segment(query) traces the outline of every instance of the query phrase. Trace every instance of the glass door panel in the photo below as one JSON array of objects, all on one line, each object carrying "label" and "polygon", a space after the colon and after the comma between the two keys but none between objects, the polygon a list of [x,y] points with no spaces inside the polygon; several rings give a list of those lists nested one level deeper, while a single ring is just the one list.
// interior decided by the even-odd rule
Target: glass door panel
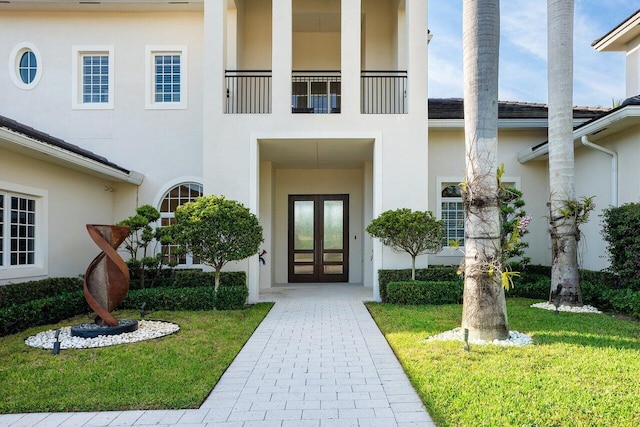
[{"label": "glass door panel", "polygon": [[301,195],[299,196],[289,196],[289,282],[348,282],[348,195]]}]

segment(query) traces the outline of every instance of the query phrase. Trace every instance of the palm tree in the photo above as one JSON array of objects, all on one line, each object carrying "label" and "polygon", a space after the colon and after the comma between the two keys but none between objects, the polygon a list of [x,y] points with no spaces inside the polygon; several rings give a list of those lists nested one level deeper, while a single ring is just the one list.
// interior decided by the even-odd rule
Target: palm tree
[{"label": "palm tree", "polygon": [[498,70],[500,20],[499,0],[463,0],[464,107],[465,129],[466,177],[462,189],[466,212],[465,229],[464,289],[462,327],[469,330],[469,339],[491,340],[508,338],[508,324],[504,291],[501,285],[500,213],[498,203],[497,172]]},{"label": "palm tree", "polygon": [[548,36],[548,90],[549,134],[550,224],[550,231],[552,243],[552,271],[551,298],[561,304],[582,305],[582,300],[578,277],[577,248],[578,233],[575,212],[571,212],[571,206],[576,206],[573,134],[573,27],[574,0],[547,0]]}]

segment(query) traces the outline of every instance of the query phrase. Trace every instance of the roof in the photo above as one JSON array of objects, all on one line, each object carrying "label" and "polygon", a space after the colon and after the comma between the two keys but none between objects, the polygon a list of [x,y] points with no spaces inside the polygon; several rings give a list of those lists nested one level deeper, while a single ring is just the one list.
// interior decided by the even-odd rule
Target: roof
[{"label": "roof", "polygon": [[[499,101],[498,114],[498,119],[548,119],[548,105],[536,103],[514,102]],[[457,98],[437,98],[428,100],[428,113],[429,119],[464,119],[463,99]],[[609,110],[605,109],[592,107],[574,107],[574,119],[584,119],[589,120],[601,116]]]},{"label": "roof", "polygon": [[[574,145],[579,146],[582,137],[594,138],[594,140],[604,138],[631,126],[637,126],[640,122],[640,94],[629,98],[622,102],[620,106],[605,111],[589,120],[585,121],[574,128],[573,136],[574,140]],[[533,160],[545,158],[549,151],[548,140],[522,150],[518,154],[518,160],[523,163]]]},{"label": "roof", "polygon": [[606,34],[593,42],[592,47],[601,52],[612,51],[627,51],[627,43],[640,35],[640,8]]},{"label": "roof", "polygon": [[[13,136],[21,136],[24,138],[12,138],[6,141],[15,143],[14,145],[21,145],[16,141],[19,139],[25,141],[25,144],[21,144],[23,149],[43,153],[68,163],[72,163],[77,166],[81,166],[103,174],[106,172],[110,177],[123,179],[129,182],[139,184],[142,180],[142,175],[134,171],[125,168],[110,161],[104,157],[75,145],[4,116],[0,115],[0,130],[5,130],[10,132],[6,133]],[[53,150],[40,150],[42,145],[55,149]],[[92,166],[98,164],[101,171],[96,170]],[[33,141],[38,145],[37,149],[33,144]],[[0,139],[6,139],[0,135]]]}]

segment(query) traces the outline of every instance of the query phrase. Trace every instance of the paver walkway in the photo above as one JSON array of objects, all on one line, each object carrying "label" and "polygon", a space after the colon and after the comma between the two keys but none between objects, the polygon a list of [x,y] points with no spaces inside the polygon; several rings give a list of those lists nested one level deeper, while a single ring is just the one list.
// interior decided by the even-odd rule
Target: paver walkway
[{"label": "paver walkway", "polygon": [[149,425],[162,426],[305,427],[350,426],[373,427],[435,426],[386,341],[362,303],[371,297],[371,288],[341,284],[275,286],[270,292],[261,294],[261,301],[276,301],[275,305],[222,377],[210,395],[199,409],[95,412],[91,413],[51,413],[0,415],[0,426],[142,426]]}]

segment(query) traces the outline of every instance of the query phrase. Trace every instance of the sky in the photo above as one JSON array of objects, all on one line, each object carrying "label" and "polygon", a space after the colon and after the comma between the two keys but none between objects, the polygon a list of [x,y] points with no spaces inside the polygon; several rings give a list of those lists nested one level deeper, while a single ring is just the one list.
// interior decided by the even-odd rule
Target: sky
[{"label": "sky", "polygon": [[[611,107],[613,103],[625,99],[625,54],[621,52],[598,52],[590,46],[593,41],[600,38],[622,22],[640,8],[640,0],[575,0],[574,23],[574,105]],[[548,98],[547,89],[547,61],[546,0],[502,0],[500,5],[501,21],[501,31],[499,73],[499,100],[546,103]],[[433,35],[429,48],[429,98],[463,98],[462,75],[462,0],[428,0],[429,29]]]}]

